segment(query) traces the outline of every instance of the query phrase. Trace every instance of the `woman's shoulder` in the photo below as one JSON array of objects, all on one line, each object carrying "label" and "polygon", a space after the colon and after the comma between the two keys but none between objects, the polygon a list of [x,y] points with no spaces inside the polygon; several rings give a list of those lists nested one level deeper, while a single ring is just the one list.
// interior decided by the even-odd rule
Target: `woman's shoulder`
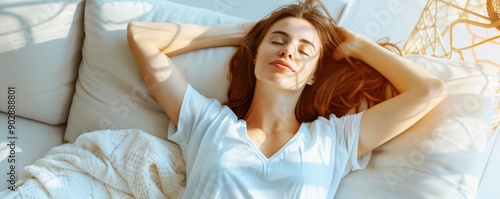
[{"label": "woman's shoulder", "polygon": [[218,118],[222,118],[236,120],[238,119],[235,113],[227,106],[223,104],[217,99],[212,97],[208,97],[204,95],[197,90],[192,85],[188,84],[183,101],[181,106],[183,107],[181,113],[187,114],[192,113],[201,114],[202,117],[207,117],[213,119]]},{"label": "woman's shoulder", "polygon": [[310,124],[308,125],[315,127],[330,128],[328,129],[334,130],[337,128],[343,127],[349,123],[359,120],[364,111],[357,113],[350,113],[345,115],[339,116],[336,115],[332,113],[327,117],[320,116],[315,120],[311,122],[309,122]]}]

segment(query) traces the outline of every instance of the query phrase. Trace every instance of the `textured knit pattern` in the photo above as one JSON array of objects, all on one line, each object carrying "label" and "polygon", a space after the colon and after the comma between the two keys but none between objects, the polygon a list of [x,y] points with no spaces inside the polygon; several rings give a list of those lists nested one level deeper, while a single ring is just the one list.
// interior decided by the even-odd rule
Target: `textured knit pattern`
[{"label": "textured knit pattern", "polygon": [[25,167],[19,178],[16,191],[6,190],[0,193],[0,198],[140,198],[180,198],[184,192],[185,182],[185,166],[180,149],[177,145],[155,137],[140,130],[130,129],[132,130],[109,130],[97,131],[81,135],[74,144],[67,144],[56,147],[49,151],[42,159],[38,160],[32,165]]}]

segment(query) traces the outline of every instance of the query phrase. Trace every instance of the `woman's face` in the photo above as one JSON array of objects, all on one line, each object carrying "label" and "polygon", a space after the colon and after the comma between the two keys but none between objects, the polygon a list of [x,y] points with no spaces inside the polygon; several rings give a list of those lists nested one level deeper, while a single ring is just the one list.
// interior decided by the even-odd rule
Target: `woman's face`
[{"label": "woman's face", "polygon": [[267,84],[277,88],[292,91],[301,91],[306,84],[311,84],[314,72],[318,61],[321,48],[321,42],[317,32],[313,26],[307,21],[301,18],[287,17],[273,24],[266,34],[257,51],[255,59],[255,74],[258,82]]}]

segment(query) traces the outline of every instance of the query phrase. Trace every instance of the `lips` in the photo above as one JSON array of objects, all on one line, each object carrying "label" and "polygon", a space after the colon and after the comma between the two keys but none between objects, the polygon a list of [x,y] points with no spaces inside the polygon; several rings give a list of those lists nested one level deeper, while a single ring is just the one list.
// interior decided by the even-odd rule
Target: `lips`
[{"label": "lips", "polygon": [[277,60],[270,62],[270,64],[278,68],[285,70],[289,70],[291,72],[295,72],[295,71],[291,65],[285,61],[281,60]]}]

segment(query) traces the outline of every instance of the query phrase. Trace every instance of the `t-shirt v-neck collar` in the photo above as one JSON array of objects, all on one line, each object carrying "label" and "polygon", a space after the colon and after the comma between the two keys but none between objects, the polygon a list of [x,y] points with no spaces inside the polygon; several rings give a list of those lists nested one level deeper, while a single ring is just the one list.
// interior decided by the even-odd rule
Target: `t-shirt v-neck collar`
[{"label": "t-shirt v-neck collar", "polygon": [[306,126],[305,123],[301,123],[298,130],[297,131],[292,138],[291,138],[276,152],[268,158],[264,154],[256,145],[250,138],[248,135],[247,128],[247,124],[245,120],[240,119],[241,125],[239,132],[242,133],[245,140],[247,143],[248,141],[251,146],[252,150],[256,153],[259,158],[266,162],[272,160],[276,158],[285,152],[287,148],[291,147],[291,145],[294,145],[298,142],[296,141],[303,133],[303,128]]}]

